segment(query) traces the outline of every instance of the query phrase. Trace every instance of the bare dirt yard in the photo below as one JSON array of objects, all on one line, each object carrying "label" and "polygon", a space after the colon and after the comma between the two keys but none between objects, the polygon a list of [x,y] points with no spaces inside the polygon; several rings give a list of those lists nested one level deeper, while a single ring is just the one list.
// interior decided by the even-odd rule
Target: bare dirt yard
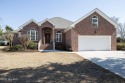
[{"label": "bare dirt yard", "polygon": [[[0,78],[0,83],[12,82],[13,83],[29,83],[34,82],[34,83],[38,82],[43,83],[125,83],[125,79],[124,79],[105,69],[83,58],[78,55],[73,53],[59,52],[6,52],[0,51]],[[0,50],[3,48],[4,47],[0,47]]]}]

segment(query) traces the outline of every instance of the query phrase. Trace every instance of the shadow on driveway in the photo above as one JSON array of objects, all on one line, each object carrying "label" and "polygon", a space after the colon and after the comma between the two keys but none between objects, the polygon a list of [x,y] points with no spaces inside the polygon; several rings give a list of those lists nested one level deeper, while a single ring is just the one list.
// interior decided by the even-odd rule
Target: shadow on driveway
[{"label": "shadow on driveway", "polygon": [[106,59],[94,58],[90,58],[91,61],[107,69],[112,71],[113,72],[114,72],[119,75],[125,78],[125,58],[116,58],[110,57],[106,57]]}]

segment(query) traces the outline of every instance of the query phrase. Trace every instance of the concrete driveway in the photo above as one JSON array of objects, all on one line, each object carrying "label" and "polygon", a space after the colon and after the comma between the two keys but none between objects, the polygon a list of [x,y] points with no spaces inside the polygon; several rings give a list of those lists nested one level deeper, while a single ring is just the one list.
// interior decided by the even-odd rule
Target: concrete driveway
[{"label": "concrete driveway", "polygon": [[123,51],[83,51],[81,52],[76,52],[76,53],[85,58],[103,67],[115,73],[116,74],[117,74],[123,77],[124,79],[125,77],[125,52]]}]

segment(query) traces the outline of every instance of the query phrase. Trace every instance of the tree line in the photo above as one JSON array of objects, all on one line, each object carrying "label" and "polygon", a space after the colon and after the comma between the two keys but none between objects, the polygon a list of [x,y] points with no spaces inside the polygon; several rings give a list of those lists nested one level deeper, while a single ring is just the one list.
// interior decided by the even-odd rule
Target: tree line
[{"label": "tree line", "polygon": [[117,33],[117,37],[119,38],[116,38],[120,41],[119,42],[123,43],[121,42],[125,42],[125,22],[123,23],[119,22],[119,18],[115,17],[112,17],[112,18],[118,25],[117,29],[116,27]]}]

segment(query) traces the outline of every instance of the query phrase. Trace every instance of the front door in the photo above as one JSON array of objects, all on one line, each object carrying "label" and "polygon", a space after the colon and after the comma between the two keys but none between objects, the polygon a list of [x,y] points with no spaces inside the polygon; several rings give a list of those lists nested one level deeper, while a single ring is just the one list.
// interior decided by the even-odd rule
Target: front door
[{"label": "front door", "polygon": [[45,33],[45,43],[50,43],[50,33]]}]

